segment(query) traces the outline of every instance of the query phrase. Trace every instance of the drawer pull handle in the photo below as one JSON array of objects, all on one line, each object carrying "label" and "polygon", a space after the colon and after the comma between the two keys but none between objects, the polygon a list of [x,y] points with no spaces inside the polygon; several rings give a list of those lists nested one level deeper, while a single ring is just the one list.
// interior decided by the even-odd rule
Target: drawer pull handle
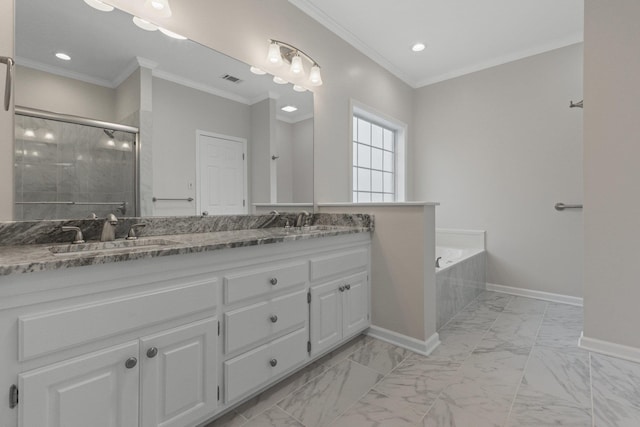
[{"label": "drawer pull handle", "polygon": [[158,354],[158,350],[156,347],[152,347],[148,349],[146,354],[148,358],[153,358]]},{"label": "drawer pull handle", "polygon": [[278,316],[276,315],[272,315],[271,314],[270,319],[272,323],[276,323],[278,320]]},{"label": "drawer pull handle", "polygon": [[346,288],[344,287],[346,286],[341,286],[338,288],[340,292],[344,292]]},{"label": "drawer pull handle", "polygon": [[277,359],[273,358],[275,359],[271,359],[270,362],[270,366],[274,367],[276,366],[278,362],[277,363]]},{"label": "drawer pull handle", "polygon": [[346,290],[350,290],[351,289],[351,285],[350,284],[346,284],[348,285],[345,285]]},{"label": "drawer pull handle", "polygon": [[131,357],[127,359],[125,363],[125,367],[128,369],[130,369],[134,368],[137,364],[137,358],[133,357]]},{"label": "drawer pull handle", "polygon": [[270,283],[275,286],[278,282],[277,278],[273,277],[275,278],[271,278],[270,281]]}]

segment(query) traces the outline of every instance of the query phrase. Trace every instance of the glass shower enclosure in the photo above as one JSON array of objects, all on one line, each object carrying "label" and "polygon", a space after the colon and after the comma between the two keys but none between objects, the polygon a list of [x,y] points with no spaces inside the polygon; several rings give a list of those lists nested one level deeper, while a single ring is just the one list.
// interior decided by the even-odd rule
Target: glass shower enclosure
[{"label": "glass shower enclosure", "polygon": [[137,200],[137,166],[138,132],[137,128],[35,110],[16,108],[15,125],[15,220],[24,220],[88,218],[92,216],[103,217],[110,213],[120,216],[136,216],[138,211]]}]

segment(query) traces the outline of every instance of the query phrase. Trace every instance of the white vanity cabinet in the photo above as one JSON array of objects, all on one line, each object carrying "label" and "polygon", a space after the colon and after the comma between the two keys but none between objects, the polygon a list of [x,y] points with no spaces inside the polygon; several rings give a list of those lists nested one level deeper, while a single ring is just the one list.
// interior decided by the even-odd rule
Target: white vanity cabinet
[{"label": "white vanity cabinet", "polygon": [[362,233],[326,238],[98,265],[45,272],[0,277],[0,379],[5,385],[6,398],[13,396],[14,407],[0,405],[0,426],[14,427],[195,427],[258,393],[369,326],[369,233]]}]

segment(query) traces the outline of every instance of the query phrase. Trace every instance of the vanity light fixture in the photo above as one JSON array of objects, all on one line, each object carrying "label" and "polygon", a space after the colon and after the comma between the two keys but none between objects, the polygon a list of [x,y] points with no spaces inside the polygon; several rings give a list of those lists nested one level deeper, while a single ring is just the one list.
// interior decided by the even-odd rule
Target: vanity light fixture
[{"label": "vanity light fixture", "polygon": [[134,16],[133,19],[134,24],[138,27],[146,31],[155,31],[159,29],[159,27],[147,21],[136,16]]},{"label": "vanity light fixture", "polygon": [[171,8],[168,0],[146,0],[144,6],[151,10],[158,16],[164,18],[168,18],[172,16]]},{"label": "vanity light fixture", "polygon": [[273,79],[274,83],[282,85],[288,83],[288,81],[277,76],[273,76],[275,77]]},{"label": "vanity light fixture", "polygon": [[304,87],[299,85],[294,85],[293,88],[294,91],[299,92],[305,92],[308,90]]},{"label": "vanity light fixture", "polygon": [[265,75],[266,73],[265,71],[257,67],[253,66],[251,66],[250,70],[253,74],[260,75]]},{"label": "vanity light fixture", "polygon": [[99,0],[84,0],[85,3],[90,6],[100,11],[106,12],[110,12],[114,10],[114,7],[103,2]]},{"label": "vanity light fixture", "polygon": [[289,105],[284,107],[283,107],[280,109],[286,112],[290,112],[288,113],[294,112],[298,110],[298,108],[294,106]]},{"label": "vanity light fixture", "polygon": [[188,38],[186,37],[181,35],[161,27],[157,27],[160,31],[161,32],[167,36],[178,40],[185,40]]},{"label": "vanity light fixture", "polygon": [[62,52],[59,52],[55,54],[56,57],[61,60],[67,61],[71,60],[71,57],[69,55]]},{"label": "vanity light fixture", "polygon": [[278,66],[286,62],[290,65],[290,72],[295,76],[303,76],[305,73],[303,62],[303,58],[310,64],[309,84],[313,86],[318,86],[322,85],[322,80],[320,72],[320,67],[316,61],[303,51],[292,45],[278,40],[270,39],[267,60],[272,66]]}]

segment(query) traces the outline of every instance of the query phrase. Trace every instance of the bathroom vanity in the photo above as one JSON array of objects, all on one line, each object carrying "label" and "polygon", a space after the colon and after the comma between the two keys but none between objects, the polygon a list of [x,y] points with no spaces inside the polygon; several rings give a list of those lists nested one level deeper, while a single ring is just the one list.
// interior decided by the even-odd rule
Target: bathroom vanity
[{"label": "bathroom vanity", "polygon": [[54,251],[66,244],[13,247],[19,255],[11,269],[3,255],[16,252],[0,248],[3,269],[0,278],[0,334],[1,398],[0,425],[27,427],[145,426],[182,427],[199,425],[256,394],[366,329],[370,324],[370,228],[342,227],[313,227],[301,232],[279,228],[188,234],[154,237],[156,244],[83,252]]}]

